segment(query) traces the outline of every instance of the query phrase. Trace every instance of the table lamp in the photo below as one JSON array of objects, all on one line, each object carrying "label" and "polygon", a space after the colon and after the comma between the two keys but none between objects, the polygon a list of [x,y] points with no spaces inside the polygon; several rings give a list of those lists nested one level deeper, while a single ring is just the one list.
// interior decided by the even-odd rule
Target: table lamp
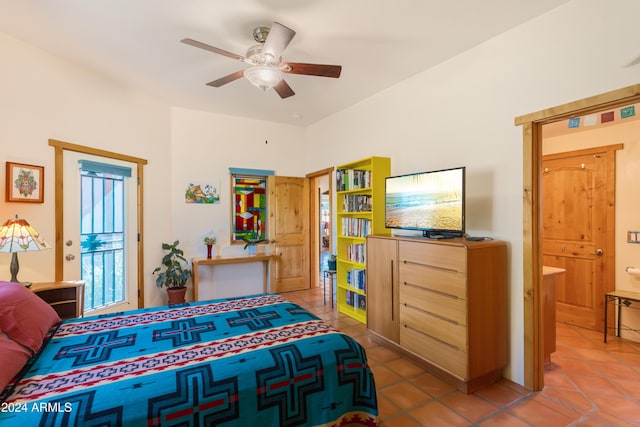
[{"label": "table lamp", "polygon": [[10,264],[11,282],[20,283],[17,278],[19,267],[17,253],[20,252],[45,250],[52,248],[43,239],[37,231],[24,219],[19,219],[17,215],[14,219],[10,219],[5,222],[0,229],[0,252],[12,253],[12,259]]}]

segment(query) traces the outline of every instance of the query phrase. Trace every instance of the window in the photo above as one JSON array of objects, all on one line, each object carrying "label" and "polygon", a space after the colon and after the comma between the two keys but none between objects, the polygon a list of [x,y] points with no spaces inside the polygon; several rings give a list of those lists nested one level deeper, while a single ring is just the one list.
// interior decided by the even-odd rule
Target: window
[{"label": "window", "polygon": [[245,239],[266,239],[268,235],[267,224],[267,200],[268,196],[267,187],[267,177],[273,175],[274,171],[249,169],[230,168],[232,192],[232,227],[231,234],[233,242],[242,241]]}]

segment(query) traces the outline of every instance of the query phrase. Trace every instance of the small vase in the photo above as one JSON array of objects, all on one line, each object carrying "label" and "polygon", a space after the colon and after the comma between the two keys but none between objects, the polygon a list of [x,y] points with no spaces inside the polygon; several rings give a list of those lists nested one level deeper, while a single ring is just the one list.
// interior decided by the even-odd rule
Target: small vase
[{"label": "small vase", "polygon": [[213,245],[211,244],[207,244],[207,259],[211,259],[212,257],[212,249]]},{"label": "small vase", "polygon": [[255,255],[256,253],[256,245],[249,245],[247,249],[248,249],[248,253],[251,255]]}]

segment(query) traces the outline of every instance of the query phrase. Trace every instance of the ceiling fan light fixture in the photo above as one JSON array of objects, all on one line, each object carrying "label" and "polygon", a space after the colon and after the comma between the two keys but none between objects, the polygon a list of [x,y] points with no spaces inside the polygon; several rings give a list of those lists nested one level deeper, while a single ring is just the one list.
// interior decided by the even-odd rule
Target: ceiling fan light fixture
[{"label": "ceiling fan light fixture", "polygon": [[244,71],[244,76],[255,86],[265,91],[274,87],[283,79],[283,73],[277,68],[259,65],[257,65],[249,68]]}]

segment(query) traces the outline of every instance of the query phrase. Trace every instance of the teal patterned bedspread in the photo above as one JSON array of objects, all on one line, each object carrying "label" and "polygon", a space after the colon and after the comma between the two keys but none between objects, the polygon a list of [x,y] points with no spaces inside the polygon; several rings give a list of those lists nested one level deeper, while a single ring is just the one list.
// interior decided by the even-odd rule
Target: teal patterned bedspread
[{"label": "teal patterned bedspread", "polygon": [[27,426],[305,426],[377,425],[377,405],[374,378],[368,366],[365,351],[358,343],[302,308],[278,295],[252,296],[145,309],[65,321],[52,330],[42,350],[32,358],[23,372],[1,395],[0,425]]}]

